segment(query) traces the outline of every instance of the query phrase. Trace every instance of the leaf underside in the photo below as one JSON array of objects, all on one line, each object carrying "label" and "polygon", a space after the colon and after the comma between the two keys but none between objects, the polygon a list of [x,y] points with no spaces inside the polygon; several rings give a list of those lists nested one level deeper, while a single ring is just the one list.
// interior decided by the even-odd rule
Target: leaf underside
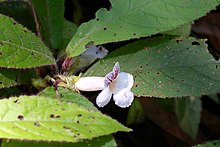
[{"label": "leaf underside", "polygon": [[168,97],[199,96],[205,94],[215,93],[219,91],[220,87],[220,68],[220,63],[214,59],[208,51],[204,40],[198,40],[191,38],[185,40],[177,39],[173,39],[169,37],[157,37],[153,39],[142,40],[132,43],[117,50],[108,55],[108,56],[96,64],[85,73],[85,76],[103,76],[107,73],[111,71],[113,66],[116,61],[120,63],[121,70],[132,74],[135,79],[135,83],[132,90],[136,96],[144,96],[165,98]]},{"label": "leaf underside", "polygon": [[102,44],[111,42],[115,42],[137,38],[144,37],[174,29],[182,25],[187,24],[200,17],[205,15],[208,12],[216,7],[218,3],[216,0],[200,0],[199,2],[195,0],[194,1],[186,0],[188,1],[176,0],[136,0],[111,0],[112,8],[108,11],[103,8],[99,10],[96,14],[96,18],[88,22],[81,25],[76,33],[70,42],[67,47],[67,55],[72,57],[80,54],[86,50],[84,46],[92,41],[95,45]]}]

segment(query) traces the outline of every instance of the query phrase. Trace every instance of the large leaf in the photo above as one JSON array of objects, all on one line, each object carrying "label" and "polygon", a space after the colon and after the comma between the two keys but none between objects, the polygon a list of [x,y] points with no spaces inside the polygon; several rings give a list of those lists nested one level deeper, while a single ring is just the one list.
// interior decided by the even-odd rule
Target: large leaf
[{"label": "large leaf", "polygon": [[[58,90],[59,95],[60,97],[59,96],[60,99],[65,101],[74,103],[89,110],[92,110],[97,111],[97,109],[88,99],[77,93],[73,91],[72,91],[69,89],[61,87],[59,87]],[[38,94],[41,96],[50,97],[54,97],[54,98],[58,97],[56,95],[56,91],[54,87],[48,87],[45,89],[40,93]]]},{"label": "large leaf", "polygon": [[96,138],[95,138],[91,140],[87,140],[83,142],[75,143],[57,142],[37,142],[23,141],[9,140],[11,141],[5,140],[2,141],[1,147],[35,147],[69,147],[103,147],[116,147],[116,144],[112,136],[108,135],[110,136],[103,136]]},{"label": "large leaf", "polygon": [[102,60],[93,66],[84,76],[103,76],[107,73],[111,71],[113,66],[116,61],[120,63],[121,71],[129,72],[134,76],[135,80],[134,86],[132,90],[136,96],[166,97],[198,96],[205,94],[215,93],[220,90],[220,63],[214,59],[208,51],[206,45],[203,40],[198,40],[191,38],[183,40],[179,39],[171,39],[168,37],[158,37],[153,39],[143,40],[138,41],[123,47],[113,52],[107,56]]},{"label": "large leaf", "polygon": [[201,107],[201,102],[200,98],[194,97],[189,97],[191,98],[180,99],[176,99],[175,106],[175,112],[176,112],[180,127],[181,127],[183,131],[187,133],[188,135],[194,139],[196,137],[199,126],[201,114],[202,106]]},{"label": "large leaf", "polygon": [[81,25],[76,33],[67,47],[67,54],[70,56],[76,56],[80,54],[85,51],[85,45],[92,42],[96,45],[110,42],[114,42],[147,36],[161,32],[167,31],[175,28],[181,25],[187,24],[193,20],[198,18],[204,15],[208,12],[216,7],[218,3],[216,0],[189,0],[185,1],[179,0],[118,0],[111,0],[112,8],[109,12],[105,9],[100,9],[96,14],[96,18],[88,22]]},{"label": "large leaf", "polygon": [[0,63],[0,67],[15,68],[29,68],[33,67],[46,65],[55,64],[55,60],[52,55],[52,54],[49,50],[42,42],[39,38],[38,38],[32,33],[10,18],[6,16],[0,14]]},{"label": "large leaf", "polygon": [[0,68],[0,88],[5,88],[13,86],[18,85],[24,84],[31,83],[31,77],[32,79],[35,75],[35,73],[33,69],[27,70],[10,69]]},{"label": "large leaf", "polygon": [[43,38],[46,44],[50,47],[54,49],[60,48],[62,44],[62,37],[64,18],[64,0],[32,0],[32,3],[36,12],[38,18],[42,28]]},{"label": "large leaf", "polygon": [[37,140],[48,141],[57,141],[78,142],[84,139],[91,139],[98,136],[107,135],[119,131],[130,131],[130,130],[111,118],[97,111],[89,111],[75,104],[60,101],[60,100],[47,97],[35,96],[22,96],[20,97],[12,97],[14,98],[0,100],[0,138],[13,139]]}]

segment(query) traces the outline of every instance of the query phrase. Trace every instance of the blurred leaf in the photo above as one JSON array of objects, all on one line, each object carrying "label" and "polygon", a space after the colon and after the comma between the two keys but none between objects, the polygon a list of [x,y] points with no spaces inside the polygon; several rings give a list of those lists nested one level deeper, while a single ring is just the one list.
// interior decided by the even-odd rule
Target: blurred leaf
[{"label": "blurred leaf", "polygon": [[67,20],[65,20],[64,23],[63,38],[62,48],[66,48],[66,47],[73,36],[76,32],[78,28],[77,25]]},{"label": "blurred leaf", "polygon": [[42,31],[45,43],[51,48],[56,49],[61,48],[62,44],[62,36],[64,19],[64,0],[32,0],[32,3],[36,12],[38,18],[42,28]]},{"label": "blurred leaf", "polygon": [[0,98],[3,98],[13,96],[17,96],[21,95],[22,92],[16,87],[12,87],[8,88],[1,88],[0,91]]},{"label": "blurred leaf", "polygon": [[88,147],[116,147],[116,144],[112,136],[100,136],[102,137],[95,138],[91,140],[87,140],[83,142],[75,143],[57,142],[35,142],[25,141],[7,140],[3,140],[2,144],[0,145],[3,147],[37,147],[63,147]]},{"label": "blurred leaf", "polygon": [[[179,122],[180,126],[183,130],[185,132],[191,137],[194,139],[195,139],[198,131],[200,121],[202,106],[201,107],[201,102],[200,98],[196,97],[188,97],[190,98],[180,99],[176,99],[176,103],[175,104],[177,117]],[[185,105],[184,110],[182,109],[184,107],[181,106],[179,105]],[[182,107],[182,108],[180,108],[178,107]]]},{"label": "blurred leaf", "polygon": [[71,40],[67,47],[67,55],[72,57],[80,54],[86,50],[85,45],[92,42],[96,45],[101,44],[112,42],[116,42],[126,40],[148,36],[177,28],[179,26],[190,23],[192,21],[204,15],[208,12],[213,9],[220,3],[215,0],[208,0],[193,1],[171,0],[167,1],[161,0],[154,1],[148,0],[138,0],[134,1],[122,0],[111,0],[112,8],[109,12],[103,8],[99,10],[96,14],[96,18],[86,23],[82,24],[79,28],[77,32]]},{"label": "blurred leaf", "polygon": [[0,67],[15,68],[30,68],[39,66],[55,64],[55,60],[52,55],[52,54],[46,46],[32,33],[25,28],[23,27],[12,19],[6,16],[0,14],[0,63]]},{"label": "blurred leaf", "polygon": [[208,141],[202,144],[195,145],[194,147],[212,147],[216,146],[216,147],[220,146],[220,140],[216,140],[212,141]]},{"label": "blurred leaf", "polygon": [[218,94],[212,94],[208,95],[211,99],[217,103],[219,103],[220,105],[220,102]]},{"label": "blurred leaf", "polygon": [[131,107],[130,107],[128,112],[126,124],[129,125],[137,123],[140,123],[144,121],[145,117],[144,112],[142,106],[138,100],[136,99],[135,99],[132,104]]},{"label": "blurred leaf", "polygon": [[178,38],[179,39],[173,39],[169,37],[154,37],[156,38],[145,40],[140,40],[122,47],[108,55],[89,69],[85,74],[85,76],[104,76],[111,71],[113,66],[116,61],[120,63],[121,70],[132,74],[135,79],[135,83],[132,90],[136,96],[145,96],[165,98],[168,97],[197,96],[205,94],[215,93],[219,91],[220,87],[220,67],[219,69],[220,63],[214,59],[208,51],[204,40],[197,40],[193,38],[186,39],[182,40]]},{"label": "blurred leaf", "polygon": [[0,13],[7,16],[11,17],[17,21],[21,24],[23,25],[33,32],[35,32],[35,24],[34,19],[32,13],[32,11],[29,4],[23,0],[5,0],[4,2],[0,1]]},{"label": "blurred leaf", "polygon": [[[97,111],[97,109],[88,99],[77,93],[66,88],[60,87],[58,88],[58,92],[60,96],[60,100],[63,100],[69,102],[74,103],[89,110],[92,110]],[[42,96],[55,98],[57,97],[56,95],[56,91],[54,87],[48,87],[45,89],[40,93],[37,95]]]},{"label": "blurred leaf", "polygon": [[0,68],[0,89],[3,88],[11,87],[12,86],[24,84],[31,83],[31,78],[35,77],[35,71],[33,69],[27,70],[10,69]]},{"label": "blurred leaf", "polygon": [[22,96],[18,97],[12,97],[14,98],[0,100],[0,138],[11,139],[29,140],[44,141],[55,141],[78,142],[84,139],[91,139],[95,137],[111,134],[118,131],[124,131],[128,132],[130,130],[111,118],[97,111],[89,111],[84,108],[72,103],[64,102],[60,101],[60,100],[47,97],[35,96]]}]

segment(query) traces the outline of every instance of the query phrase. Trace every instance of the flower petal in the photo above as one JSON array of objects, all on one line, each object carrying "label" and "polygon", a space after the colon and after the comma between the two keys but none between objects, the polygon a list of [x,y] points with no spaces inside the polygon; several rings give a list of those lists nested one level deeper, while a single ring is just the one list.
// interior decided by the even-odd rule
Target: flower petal
[{"label": "flower petal", "polygon": [[96,99],[96,103],[99,107],[103,107],[110,101],[112,94],[108,87],[106,88],[98,95]]},{"label": "flower petal", "polygon": [[134,94],[129,90],[131,89],[122,89],[121,91],[116,94],[113,95],[113,100],[114,100],[116,105],[118,105],[118,106],[123,108],[128,107],[130,106],[134,98]]},{"label": "flower petal", "polygon": [[113,92],[112,93],[116,94],[117,93],[121,90],[125,88],[127,89],[131,89],[134,83],[134,80],[132,75],[128,73],[124,72],[120,72],[122,73],[119,73],[118,77],[111,83],[109,87],[111,88],[109,89]]},{"label": "flower petal", "polygon": [[102,77],[83,77],[79,79],[75,84],[76,88],[82,91],[94,91],[103,90],[104,88],[104,79],[106,78]]},{"label": "flower petal", "polygon": [[120,71],[120,67],[118,62],[116,62],[116,64],[114,66],[112,71],[108,73],[105,77],[104,84],[105,87],[108,87],[117,77]]}]

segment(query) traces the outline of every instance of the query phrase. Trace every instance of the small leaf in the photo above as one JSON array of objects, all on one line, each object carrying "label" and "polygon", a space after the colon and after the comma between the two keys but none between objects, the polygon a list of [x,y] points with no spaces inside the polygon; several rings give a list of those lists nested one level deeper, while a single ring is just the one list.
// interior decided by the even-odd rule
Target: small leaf
[{"label": "small leaf", "polygon": [[[59,99],[60,97],[60,99],[65,101],[74,103],[89,110],[92,110],[97,111],[97,109],[88,99],[77,93],[66,88],[60,87],[58,88],[58,92],[60,96]],[[56,91],[54,87],[48,87],[45,89],[40,93],[37,95],[42,96],[55,98],[57,97],[56,95]]]},{"label": "small leaf", "polygon": [[95,138],[91,140],[87,140],[82,142],[76,143],[57,142],[35,142],[25,141],[7,140],[3,140],[2,144],[0,145],[3,147],[30,147],[28,146],[33,147],[89,147],[116,147],[116,144],[112,136],[100,136],[102,137]]},{"label": "small leaf", "polygon": [[220,89],[220,62],[215,60],[212,56],[208,51],[204,40],[197,40],[193,38],[186,39],[176,38],[178,39],[173,39],[169,37],[154,37],[156,38],[145,40],[141,40],[127,45],[113,52],[107,56],[88,70],[85,76],[105,76],[112,68],[115,62],[120,62],[121,71],[127,72],[132,74],[135,79],[135,83],[132,90],[136,96],[145,96],[165,98],[168,97],[199,96],[206,94],[217,93]]},{"label": "small leaf", "polygon": [[39,66],[55,64],[55,60],[52,55],[52,54],[49,50],[42,42],[39,38],[38,38],[32,33],[10,18],[6,16],[0,14],[0,63],[0,67],[15,68],[30,68]]},{"label": "small leaf", "polygon": [[198,131],[200,121],[202,106],[201,107],[201,102],[200,98],[194,97],[189,97],[191,98],[183,99],[176,99],[175,107],[176,112],[180,127],[181,127],[184,132],[185,132],[194,139],[195,139],[196,136]]},{"label": "small leaf", "polygon": [[85,45],[92,42],[94,45],[107,43],[111,42],[115,42],[137,38],[149,36],[153,34],[159,33],[177,28],[177,27],[182,25],[187,24],[200,17],[204,15],[208,12],[213,9],[220,3],[215,0],[208,0],[193,1],[171,0],[167,1],[161,0],[154,1],[150,0],[138,0],[134,1],[128,0],[111,0],[112,6],[111,10],[107,11],[107,10],[103,8],[99,10],[96,14],[96,18],[86,23],[82,24],[79,28],[77,32],[71,40],[67,47],[67,55],[72,57],[80,54],[86,50]]},{"label": "small leaf", "polygon": [[44,141],[55,141],[78,142],[84,139],[91,139],[95,137],[111,134],[118,131],[130,131],[130,130],[111,118],[97,111],[89,111],[75,104],[61,101],[60,100],[47,97],[37,96],[23,96],[19,97],[15,97],[7,99],[0,100],[0,138],[11,139],[29,140]]},{"label": "small leaf", "polygon": [[213,146],[219,147],[220,145],[220,140],[216,140],[212,141],[208,141],[202,144],[195,145],[194,147],[215,147]]},{"label": "small leaf", "polygon": [[41,25],[44,39],[45,43],[51,48],[56,49],[60,48],[62,45],[62,37],[64,18],[64,0],[32,0],[32,3],[37,14],[37,16]]},{"label": "small leaf", "polygon": [[35,77],[35,71],[33,69],[27,70],[10,69],[0,68],[0,89],[3,88],[5,88],[18,85],[24,84],[31,83],[31,78]]}]

